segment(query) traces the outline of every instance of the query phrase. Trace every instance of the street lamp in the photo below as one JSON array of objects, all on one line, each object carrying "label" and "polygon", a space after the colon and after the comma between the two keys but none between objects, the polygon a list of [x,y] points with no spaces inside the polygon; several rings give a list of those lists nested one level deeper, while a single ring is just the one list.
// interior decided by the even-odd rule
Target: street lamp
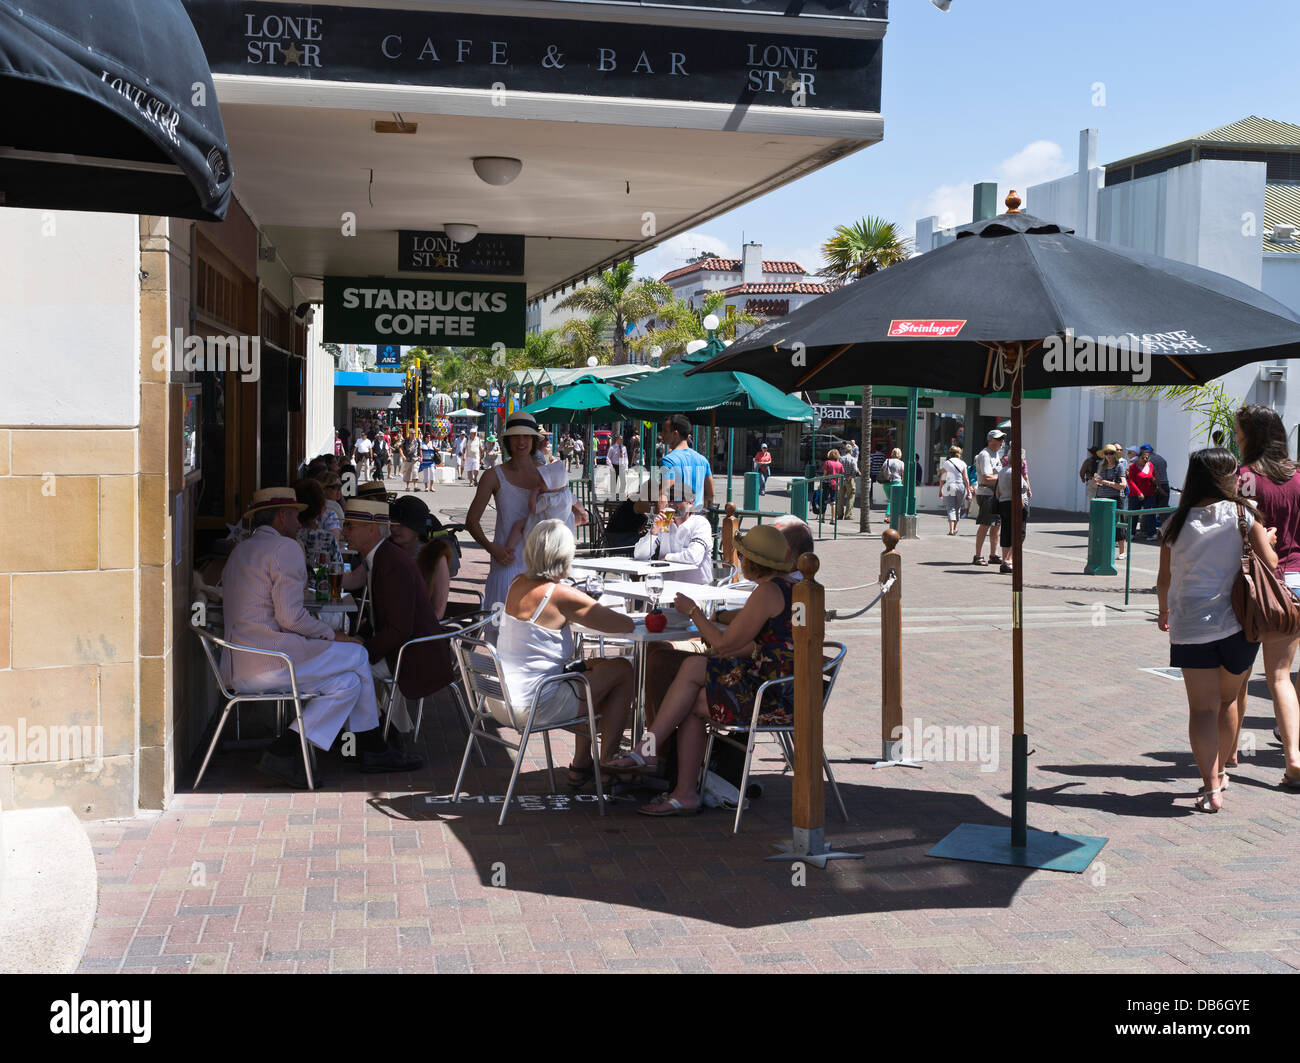
[{"label": "street lamp", "polygon": [[588,358],[586,363],[588,367],[596,367],[599,363],[598,358],[593,355]]}]

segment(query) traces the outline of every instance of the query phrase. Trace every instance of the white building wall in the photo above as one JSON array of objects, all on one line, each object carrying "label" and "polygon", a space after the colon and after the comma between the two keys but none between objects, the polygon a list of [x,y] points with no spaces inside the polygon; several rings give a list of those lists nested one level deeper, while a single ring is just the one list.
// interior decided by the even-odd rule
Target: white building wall
[{"label": "white building wall", "polygon": [[1261,275],[1261,289],[1267,294],[1300,313],[1300,253],[1273,253],[1263,255]]},{"label": "white building wall", "polygon": [[133,426],[139,423],[140,296],[140,224],[136,215],[9,209],[0,210],[0,246],[11,251],[0,256],[0,362],[6,378],[0,392],[0,424],[16,426]]},{"label": "white building wall", "polygon": [[305,419],[305,453],[308,457],[333,452],[334,425],[334,365],[332,356],[321,346],[323,314],[317,313],[308,329],[306,346]]}]

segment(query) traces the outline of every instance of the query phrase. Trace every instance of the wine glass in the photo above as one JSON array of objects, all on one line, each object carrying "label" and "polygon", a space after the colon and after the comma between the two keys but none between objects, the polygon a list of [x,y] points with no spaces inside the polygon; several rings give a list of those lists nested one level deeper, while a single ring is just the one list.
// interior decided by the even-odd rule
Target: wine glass
[{"label": "wine glass", "polygon": [[590,596],[599,601],[604,592],[604,584],[603,573],[595,572],[587,579],[587,591]]},{"label": "wine glass", "polygon": [[645,587],[652,600],[652,608],[658,608],[659,599],[663,592],[664,588],[664,579],[662,573],[650,573],[645,580]]}]

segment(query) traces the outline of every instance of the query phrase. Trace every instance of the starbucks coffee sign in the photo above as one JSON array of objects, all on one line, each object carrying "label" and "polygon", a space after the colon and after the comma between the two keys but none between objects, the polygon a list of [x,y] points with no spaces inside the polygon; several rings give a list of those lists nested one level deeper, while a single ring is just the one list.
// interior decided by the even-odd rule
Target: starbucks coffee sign
[{"label": "starbucks coffee sign", "polygon": [[488,348],[499,342],[510,348],[523,348],[525,331],[525,287],[524,283],[379,279],[362,277],[324,277],[323,341],[341,343],[394,344],[404,346],[431,344]]}]

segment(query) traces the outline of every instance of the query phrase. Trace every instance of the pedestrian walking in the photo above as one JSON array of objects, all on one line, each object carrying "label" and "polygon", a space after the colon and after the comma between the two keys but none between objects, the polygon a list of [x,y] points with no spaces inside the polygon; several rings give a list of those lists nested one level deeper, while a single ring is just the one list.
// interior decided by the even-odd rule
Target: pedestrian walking
[{"label": "pedestrian walking", "polygon": [[958,446],[954,445],[949,448],[947,456],[940,469],[940,490],[949,523],[949,536],[958,535],[958,522],[972,495],[972,489],[968,477],[968,467],[962,459],[962,449]]},{"label": "pedestrian walking", "polygon": [[[1096,497],[1102,499],[1112,499],[1116,501],[1117,509],[1123,508],[1127,497],[1126,463],[1120,459],[1121,450],[1118,445],[1111,443],[1102,448],[1103,461],[1093,478],[1097,486]],[[1115,535],[1117,550],[1117,559],[1124,560],[1128,547],[1127,521],[1117,520],[1115,530]]]},{"label": "pedestrian walking", "polygon": [[1092,500],[1096,497],[1097,486],[1094,477],[1102,463],[1101,447],[1089,449],[1078,473],[1085,488],[1086,499],[1090,508]]},{"label": "pedestrian walking", "polygon": [[1225,765],[1236,757],[1235,703],[1243,678],[1253,666],[1260,644],[1248,641],[1232,608],[1232,588],[1241,571],[1242,539],[1247,536],[1254,551],[1269,566],[1276,567],[1278,559],[1271,542],[1273,536],[1237,492],[1237,463],[1231,452],[1217,446],[1192,453],[1179,507],[1168,523],[1161,548],[1157,587],[1159,628],[1170,635],[1170,666],[1181,669],[1189,706],[1189,740],[1202,783],[1193,807],[1197,812],[1218,813],[1228,782]]},{"label": "pedestrian walking", "polygon": [[627,465],[627,450],[620,436],[614,436],[607,451],[606,460],[610,475],[610,489],[613,498],[621,500],[624,496]]},{"label": "pedestrian walking", "polygon": [[[1154,505],[1144,508],[1167,508],[1170,504],[1171,494],[1166,460],[1155,452],[1151,444],[1143,444],[1140,451],[1141,456],[1148,457],[1155,471],[1156,488]],[[1154,538],[1168,515],[1153,515],[1142,517],[1142,530],[1148,539]]]},{"label": "pedestrian walking", "polygon": [[[1001,470],[1000,451],[1004,434],[996,428],[987,432],[986,447],[975,456],[976,485],[973,491],[977,507],[975,551],[972,563],[979,565],[987,565],[998,559],[998,542],[990,530],[1001,523],[996,494],[998,477]],[[989,553],[987,561],[982,555],[982,548],[986,536],[989,540]]]},{"label": "pedestrian walking", "polygon": [[[1154,509],[1160,504],[1157,497],[1158,485],[1154,463],[1150,459],[1150,452],[1139,449],[1130,463],[1127,476],[1130,490],[1130,509],[1135,510]],[[1146,521],[1153,518],[1134,518],[1134,540],[1149,538],[1145,526]]]},{"label": "pedestrian walking", "polygon": [[420,459],[419,469],[423,487],[426,492],[434,492],[434,478],[437,465],[437,448],[430,429],[426,428],[420,444]]},{"label": "pedestrian walking", "polygon": [[765,495],[766,484],[771,471],[772,456],[767,445],[764,441],[759,446],[753,460],[753,470],[759,474],[759,496]]},{"label": "pedestrian walking", "polygon": [[839,512],[834,508],[839,484],[845,471],[844,467],[840,460],[840,452],[834,448],[828,451],[826,459],[822,467],[822,475],[832,477],[821,481],[822,489],[820,496],[818,511],[823,517],[828,506],[832,507],[833,514]]},{"label": "pedestrian walking", "polygon": [[379,431],[373,439],[373,449],[372,454],[375,478],[382,481],[386,478],[386,471],[391,459],[391,454],[386,433]]},{"label": "pedestrian walking", "polygon": [[[1002,549],[1001,573],[1012,573],[1013,513],[1013,473],[1014,464],[1009,455],[1002,455],[996,488],[1000,523],[999,543]],[[1025,536],[1029,512],[1028,503],[1032,493],[1028,473],[1025,451],[1021,449],[1019,466],[1021,478],[1022,511],[1021,516],[1021,541]]]},{"label": "pedestrian walking", "polygon": [[836,519],[849,519],[852,515],[856,481],[860,473],[855,446],[851,446],[841,453],[840,460],[844,468],[845,475],[841,481],[837,503]]},{"label": "pedestrian walking", "polygon": [[903,482],[904,468],[901,449],[894,448],[887,459],[883,462],[879,476],[884,489],[886,501],[886,516],[890,516],[890,507],[892,503],[892,484]]},{"label": "pedestrian walking", "polygon": [[880,477],[882,467],[887,458],[885,445],[882,443],[877,445],[869,460],[870,484],[868,491],[868,504],[874,503],[874,484],[881,482]]},{"label": "pedestrian walking", "polygon": [[400,446],[400,451],[402,462],[402,472],[406,490],[412,492],[416,490],[417,486],[418,469],[421,456],[420,444],[413,429],[407,429]]},{"label": "pedestrian walking", "polygon": [[[1246,405],[1237,410],[1234,420],[1234,439],[1244,462],[1238,472],[1237,491],[1244,498],[1254,501],[1261,524],[1277,531],[1274,546],[1278,559],[1276,572],[1300,600],[1300,467],[1289,458],[1286,429],[1275,409],[1261,405]],[[1300,636],[1266,636],[1263,642],[1263,662],[1285,760],[1281,786],[1286,789],[1300,789],[1300,705],[1290,669],[1300,646]],[[1247,674],[1242,683],[1242,696],[1238,700],[1236,731],[1239,736],[1244,715]],[[1235,741],[1225,765],[1235,766],[1237,745]]]}]

